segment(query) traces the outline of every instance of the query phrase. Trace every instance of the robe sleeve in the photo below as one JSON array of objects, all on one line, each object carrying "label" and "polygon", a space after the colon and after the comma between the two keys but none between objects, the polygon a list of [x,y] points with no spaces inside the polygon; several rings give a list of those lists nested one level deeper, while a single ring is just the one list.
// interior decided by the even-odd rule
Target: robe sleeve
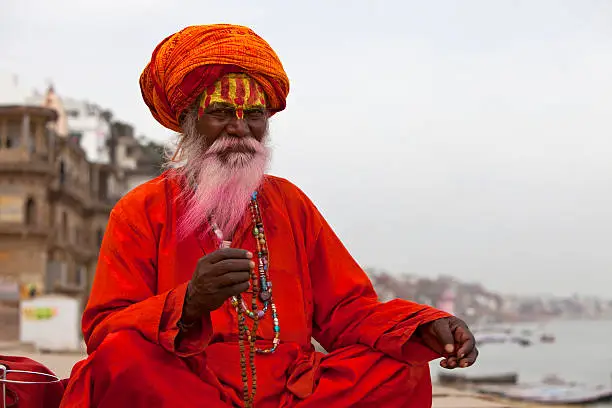
[{"label": "robe sleeve", "polygon": [[149,341],[159,345],[170,352],[185,357],[201,353],[207,345],[213,332],[209,314],[203,318],[201,328],[189,333],[176,345],[176,338],[179,332],[177,324],[181,316],[187,284],[186,282],[167,292],[157,294],[157,239],[154,231],[143,212],[128,217],[120,201],[110,214],[108,226],[100,250],[97,269],[88,304],[83,315],[82,324],[84,337],[89,355],[96,350],[108,334],[123,330],[136,330]]},{"label": "robe sleeve", "polygon": [[450,315],[426,305],[419,304],[405,300],[397,299],[384,303],[380,302],[372,285],[366,274],[349,253],[313,204],[305,210],[312,214],[304,218],[319,226],[305,229],[319,231],[314,235],[310,247],[309,266],[313,295],[313,337],[328,351],[359,343],[380,351],[400,361],[410,364],[421,364],[438,358],[441,356],[424,345],[412,334],[421,325]]}]

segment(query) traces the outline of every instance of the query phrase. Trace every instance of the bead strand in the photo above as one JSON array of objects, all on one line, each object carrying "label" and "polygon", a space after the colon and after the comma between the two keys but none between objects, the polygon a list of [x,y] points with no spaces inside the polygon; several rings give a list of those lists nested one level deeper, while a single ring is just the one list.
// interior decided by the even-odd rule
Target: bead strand
[{"label": "bead strand", "polygon": [[245,339],[247,332],[245,318],[243,313],[239,311],[238,315],[239,329],[239,333],[238,340],[239,338],[240,361],[241,375],[243,386],[243,399],[245,403],[245,408],[251,408],[251,397],[249,392],[247,368],[245,346]]},{"label": "bead strand", "polygon": [[[249,360],[251,372],[251,394],[250,399],[252,403],[254,402],[257,386],[257,375],[255,362],[256,344],[256,336],[259,320],[259,316],[257,312],[258,305],[257,304],[257,298],[260,290],[255,270],[253,269],[251,272],[252,296],[251,302],[252,304],[252,310],[254,315],[253,324],[249,338]],[[248,331],[248,327],[244,321],[245,327]]]},{"label": "bead strand", "polygon": [[274,337],[272,347],[267,349],[258,349],[257,352],[264,354],[269,354],[274,352],[277,348],[280,342],[280,328],[276,306],[273,301],[272,284],[267,273],[269,268],[269,253],[265,236],[263,221],[257,200],[257,193],[255,192],[252,197],[251,206],[250,206],[254,227],[253,234],[256,240],[258,255],[258,260],[261,284],[262,290],[267,287],[267,298],[263,300],[265,304],[269,304],[272,312],[272,316],[274,327]]},{"label": "bead strand", "polygon": [[[257,376],[255,360],[256,353],[269,354],[275,352],[280,342],[280,327],[276,305],[273,300],[272,289],[272,283],[268,275],[269,263],[269,255],[263,222],[257,199],[257,192],[254,192],[251,198],[250,209],[253,225],[252,233],[256,242],[257,254],[257,271],[253,268],[250,278],[252,290],[251,309],[249,309],[242,295],[233,296],[230,300],[231,304],[236,310],[238,319],[238,338],[240,354],[240,365],[243,388],[243,397],[245,408],[253,408],[257,387]],[[260,349],[256,347],[257,335],[260,320],[264,317],[269,309],[273,322],[274,337],[270,348]],[[215,224],[211,223],[215,233],[220,242],[220,248],[229,247],[230,243],[223,240],[223,234]],[[249,374],[247,368],[247,361],[245,340],[249,342],[249,365],[251,378],[249,391]],[[250,330],[247,322],[247,317],[254,321]],[[258,299],[263,304],[260,310],[258,303]]]},{"label": "bead strand", "polygon": [[257,387],[257,374],[255,361],[256,351],[256,334],[258,327],[259,320],[255,319],[253,324],[249,338],[249,354],[251,374],[251,400],[253,403],[255,398]]}]

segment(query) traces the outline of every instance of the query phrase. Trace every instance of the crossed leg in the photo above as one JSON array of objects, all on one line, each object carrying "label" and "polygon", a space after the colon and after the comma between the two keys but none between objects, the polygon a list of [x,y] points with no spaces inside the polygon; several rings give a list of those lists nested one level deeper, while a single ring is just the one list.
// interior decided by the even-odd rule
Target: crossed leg
[{"label": "crossed leg", "polygon": [[[109,335],[95,352],[75,367],[60,407],[64,408],[85,407],[109,408],[138,407],[186,407],[203,404],[211,408],[226,408],[234,406],[213,373],[205,367],[194,370],[185,360],[171,354],[160,347],[148,341],[135,331],[123,331]],[[300,400],[288,390],[281,399],[283,408],[360,407],[392,407],[429,408],[431,404],[431,381],[427,364],[412,366],[406,365],[366,346],[356,345],[337,350],[321,357],[318,366],[314,368],[314,389]]]}]

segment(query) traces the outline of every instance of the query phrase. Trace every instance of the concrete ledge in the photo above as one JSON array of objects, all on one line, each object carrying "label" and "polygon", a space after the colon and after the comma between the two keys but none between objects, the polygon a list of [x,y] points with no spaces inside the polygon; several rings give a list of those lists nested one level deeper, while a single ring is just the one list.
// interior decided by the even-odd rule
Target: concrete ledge
[{"label": "concrete ledge", "polygon": [[432,408],[508,408],[517,407],[517,405],[510,403],[468,392],[440,386],[434,385],[433,390],[433,401]]},{"label": "concrete ledge", "polygon": [[477,397],[461,396],[450,396],[446,397],[434,397],[432,407],[435,408],[510,408],[517,406],[515,405],[481,399]]}]

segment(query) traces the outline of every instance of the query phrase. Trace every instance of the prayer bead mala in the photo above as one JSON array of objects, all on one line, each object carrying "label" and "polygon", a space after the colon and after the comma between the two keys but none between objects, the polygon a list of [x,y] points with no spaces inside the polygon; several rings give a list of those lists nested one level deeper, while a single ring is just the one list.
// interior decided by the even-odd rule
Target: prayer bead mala
[{"label": "prayer bead mala", "polygon": [[[241,295],[231,297],[231,303],[237,312],[238,320],[238,336],[240,355],[241,374],[243,385],[243,398],[246,408],[252,408],[257,388],[257,378],[255,360],[255,353],[268,354],[273,353],[277,348],[280,342],[280,327],[276,307],[272,297],[272,283],[268,275],[269,261],[269,254],[265,234],[263,222],[257,200],[257,192],[253,192],[249,206],[253,223],[252,233],[257,245],[257,269],[259,278],[254,268],[251,272],[252,299],[250,311]],[[259,326],[259,322],[270,309],[273,321],[274,337],[271,348],[260,349],[256,347],[257,330]],[[251,391],[249,392],[245,344],[246,339],[249,343],[249,363],[251,374]],[[219,228],[213,224],[214,231],[221,242],[220,247],[229,247],[231,243],[223,240],[223,235]],[[247,316],[254,322],[250,330],[246,321]],[[258,297],[264,306],[259,310],[257,301]]]}]

